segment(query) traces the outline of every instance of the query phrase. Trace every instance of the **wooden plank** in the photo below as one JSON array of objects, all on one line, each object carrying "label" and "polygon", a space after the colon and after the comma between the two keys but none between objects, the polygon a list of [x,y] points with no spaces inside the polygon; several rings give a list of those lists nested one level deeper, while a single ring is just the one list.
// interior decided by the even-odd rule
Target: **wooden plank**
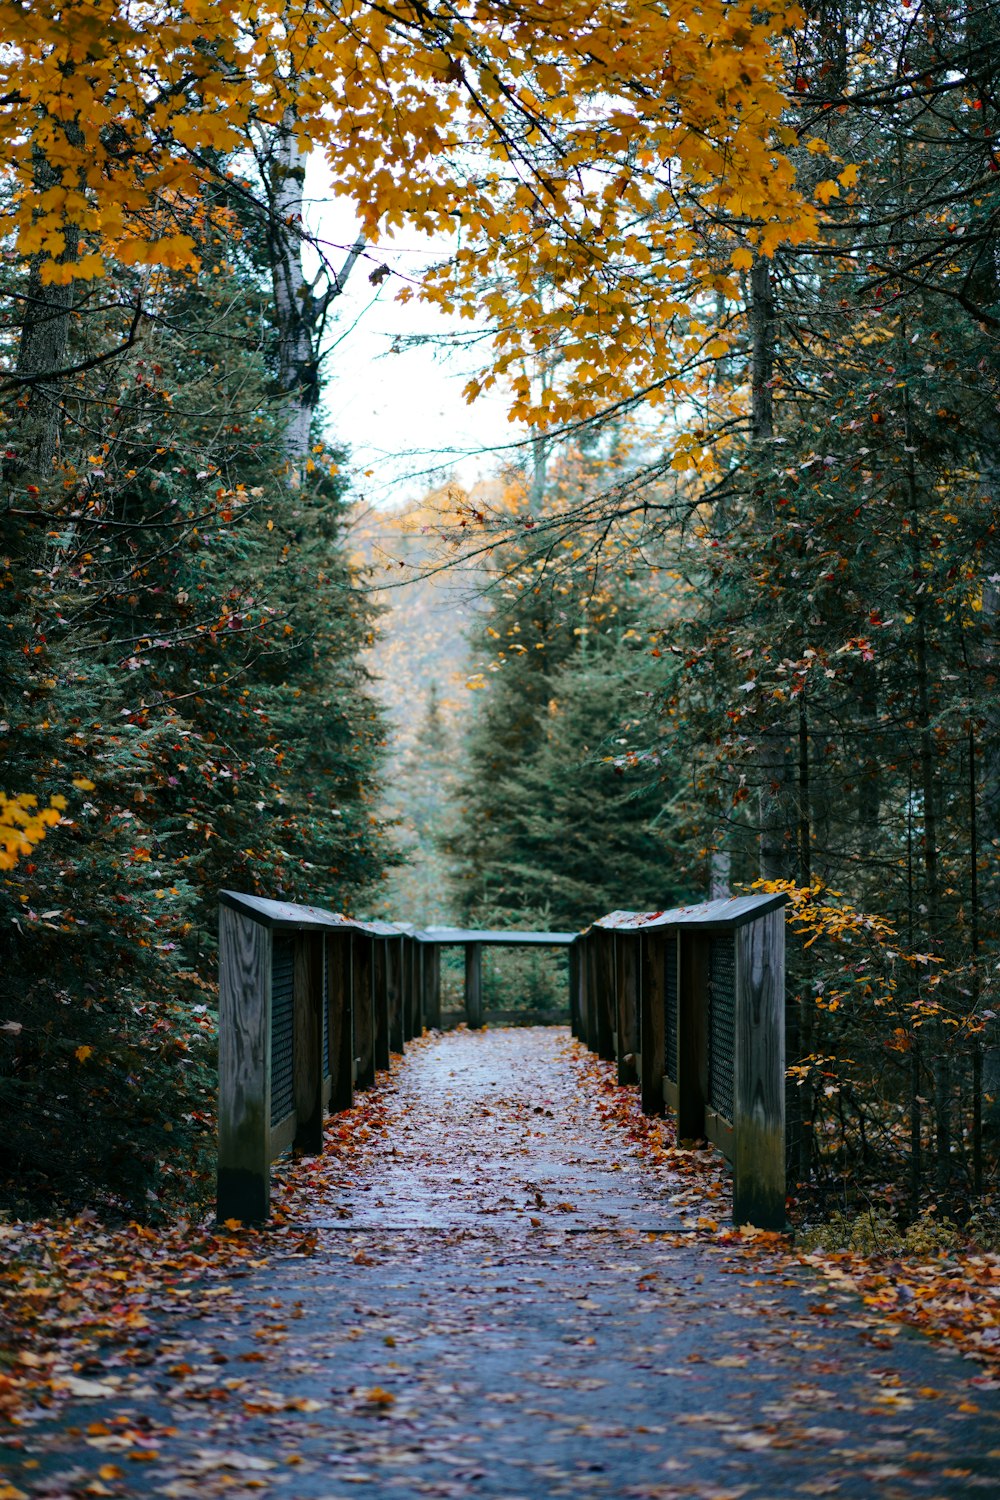
[{"label": "wooden plank", "polygon": [[405,950],[408,939],[401,937],[397,939],[389,939],[387,943],[387,972],[390,1052],[401,1054],[404,1047],[404,1020],[403,1015],[405,960]]},{"label": "wooden plank", "polygon": [[330,1055],[331,1087],[329,1106],[332,1113],[352,1108],[353,1100],[353,997],[351,953],[352,937],[349,932],[326,935],[328,974],[328,990],[327,1001],[329,1009],[328,1031]]},{"label": "wooden plank", "polygon": [[422,1035],[424,1024],[424,1001],[426,960],[428,944],[420,941],[416,946],[413,974],[414,981],[411,996],[411,1036],[418,1037]]},{"label": "wooden plank", "polygon": [[294,961],[293,1063],[293,1093],[297,1126],[294,1139],[295,1149],[308,1154],[319,1154],[323,1145],[322,1076],[323,933],[304,932],[296,935]]},{"label": "wooden plank", "polygon": [[435,943],[426,945],[425,966],[425,1023],[430,1028],[441,1028],[441,947]]},{"label": "wooden plank", "polygon": [[298,1123],[297,1114],[293,1111],[271,1127],[269,1138],[269,1154],[272,1161],[289,1149],[293,1146],[296,1138]]},{"label": "wooden plank", "polygon": [[581,960],[580,945],[576,944],[568,949],[568,982],[570,1027],[572,1036],[579,1039],[582,1035],[581,1026]]},{"label": "wooden plank", "polygon": [[373,977],[373,946],[376,940],[367,934],[355,932],[352,942],[353,1018],[355,1072],[355,1086],[361,1090],[373,1087],[375,1080]]},{"label": "wooden plank", "polygon": [[408,936],[403,939],[403,951],[401,993],[401,1015],[403,1044],[413,1039],[414,1032],[412,1023],[414,972],[419,945],[414,938]]},{"label": "wooden plank", "polygon": [[248,916],[221,905],[219,915],[219,1067],[217,1215],[220,1221],[232,1218],[247,1223],[265,1221],[269,1215],[270,1177],[270,1003],[272,939],[269,930]]},{"label": "wooden plank", "polygon": [[469,1029],[480,1029],[483,1024],[482,965],[482,946],[477,943],[468,943],[465,947],[465,1001],[466,1019]]},{"label": "wooden plank", "polygon": [[596,958],[595,970],[596,1052],[603,1060],[615,1062],[615,1046],[614,1041],[616,1010],[616,993],[614,963],[614,934],[596,929],[592,935]]},{"label": "wooden plank", "polygon": [[376,1070],[387,1070],[390,1066],[389,1014],[387,937],[378,937],[373,940],[373,993],[374,1015],[374,1063]]},{"label": "wooden plank", "polygon": [[616,1011],[617,1056],[617,1079],[620,1084],[631,1084],[637,1081],[636,1057],[639,1051],[636,994],[638,936],[617,932],[613,937]]},{"label": "wooden plank", "polygon": [[596,937],[593,932],[586,937],[585,962],[585,1034],[584,1039],[589,1049],[596,1053],[598,1028],[597,1023],[597,998],[599,978],[599,972]]},{"label": "wooden plank", "polygon": [[733,1125],[735,1138],[733,1219],[738,1224],[747,1223],[763,1229],[780,1230],[785,1227],[785,1058],[784,1035],[785,984],[785,921],[782,909],[770,912],[736,931],[736,1070]]},{"label": "wooden plank", "polygon": [[678,1085],[677,1130],[679,1140],[704,1138],[708,1085],[708,1056],[707,1033],[708,1009],[708,937],[695,930],[683,930],[680,935],[680,972],[678,996]]},{"label": "wooden plank", "polygon": [[640,1009],[640,1035],[641,1069],[640,1077],[641,1107],[645,1114],[662,1115],[665,1111],[663,1078],[667,1070],[665,1047],[666,1040],[665,943],[654,934],[647,934],[642,937]]}]

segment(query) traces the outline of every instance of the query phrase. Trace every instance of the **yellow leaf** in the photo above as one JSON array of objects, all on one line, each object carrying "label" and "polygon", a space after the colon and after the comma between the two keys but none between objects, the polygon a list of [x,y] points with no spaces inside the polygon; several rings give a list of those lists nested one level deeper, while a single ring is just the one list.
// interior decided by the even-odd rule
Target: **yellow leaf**
[{"label": "yellow leaf", "polygon": [[75,1056],[78,1062],[85,1063],[94,1052],[94,1048],[89,1045],[81,1045],[75,1049]]},{"label": "yellow leaf", "polygon": [[818,183],[814,191],[814,195],[819,202],[826,205],[831,199],[840,196],[840,189],[836,181],[828,179]]},{"label": "yellow leaf", "polygon": [[95,783],[89,779],[84,777],[77,777],[73,779],[73,785],[79,789],[85,791],[90,791],[95,789]]},{"label": "yellow leaf", "polygon": [[738,270],[748,270],[752,268],[753,262],[753,255],[751,251],[745,247],[741,247],[732,252],[730,259],[732,266]]},{"label": "yellow leaf", "polygon": [[859,167],[855,164],[851,164],[844,169],[838,176],[838,181],[844,186],[848,188],[854,186],[857,181],[859,173]]}]

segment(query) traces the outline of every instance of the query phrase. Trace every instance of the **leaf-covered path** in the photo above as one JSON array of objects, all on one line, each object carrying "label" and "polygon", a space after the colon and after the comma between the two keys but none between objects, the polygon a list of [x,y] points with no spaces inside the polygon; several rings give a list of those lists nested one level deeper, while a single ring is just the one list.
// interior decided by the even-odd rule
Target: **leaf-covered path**
[{"label": "leaf-covered path", "polygon": [[288,1167],[277,1185],[279,1228],[244,1240],[242,1255],[178,1288],[183,1313],[164,1310],[170,1298],[145,1297],[140,1335],[102,1341],[52,1407],[25,1411],[5,1454],[9,1479],[0,1496],[164,1495],[171,1498],[258,1494],[345,1500],[352,1496],[641,1497],[927,1496],[936,1499],[994,1491],[1000,1476],[997,1391],[978,1364],[943,1351],[801,1267],[773,1240],[720,1235],[726,1190],[712,1157],[674,1149],[662,1127],[646,1125],[561,1031],[500,1031],[425,1039],[351,1114],[331,1123],[327,1156]]}]

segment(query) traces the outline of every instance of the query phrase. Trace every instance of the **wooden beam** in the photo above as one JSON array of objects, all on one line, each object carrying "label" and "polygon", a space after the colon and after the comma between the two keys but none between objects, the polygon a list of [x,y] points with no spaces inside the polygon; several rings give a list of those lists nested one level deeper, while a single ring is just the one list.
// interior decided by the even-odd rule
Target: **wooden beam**
[{"label": "wooden beam", "polygon": [[390,1052],[402,1053],[404,1048],[404,1021],[403,1017],[406,938],[402,937],[387,940],[387,969]]},{"label": "wooden beam", "polygon": [[763,1229],[780,1230],[785,1227],[785,1072],[784,1033],[785,983],[785,918],[780,908],[736,931],[736,1071],[734,1097],[734,1223],[748,1223]]},{"label": "wooden beam", "polygon": [[591,931],[585,939],[584,964],[584,999],[585,1003],[584,1018],[584,1040],[589,1050],[597,1053],[597,998],[599,975],[596,936]]},{"label": "wooden beam", "polygon": [[326,934],[328,987],[327,991],[330,1067],[332,1078],[330,1104],[331,1113],[351,1108],[353,1101],[353,994],[352,971],[352,933],[346,932]]},{"label": "wooden beam", "polygon": [[637,935],[619,932],[614,934],[614,964],[616,1011],[616,1039],[617,1081],[621,1084],[635,1083],[638,1077],[636,1062],[639,1049],[637,995],[638,967],[637,963],[639,940]]},{"label": "wooden beam", "polygon": [[677,1133],[680,1140],[704,1138],[708,1080],[707,1022],[708,1016],[708,937],[696,931],[681,930],[678,1008],[678,1084]]},{"label": "wooden beam", "polygon": [[296,1124],[293,1144],[296,1149],[311,1155],[321,1153],[323,1145],[322,1071],[323,935],[304,931],[296,936],[294,964],[293,1061],[293,1090]]},{"label": "wooden beam", "polygon": [[222,905],[219,915],[219,1092],[217,1214],[220,1222],[232,1218],[247,1223],[265,1221],[269,1215],[270,1179],[270,1027],[271,933],[259,923]]},{"label": "wooden beam", "polygon": [[403,955],[401,997],[401,1014],[403,1043],[410,1041],[414,1037],[413,1024],[413,990],[415,982],[415,967],[419,945],[413,937],[406,936],[403,941]]},{"label": "wooden beam", "polygon": [[483,1024],[482,967],[482,946],[477,943],[467,943],[465,947],[465,1001],[466,1019],[469,1029],[480,1029]]},{"label": "wooden beam", "polygon": [[568,948],[568,982],[570,1027],[572,1036],[579,1039],[582,1035],[581,1022],[581,957],[579,943]]},{"label": "wooden beam", "polygon": [[358,1089],[367,1089],[373,1086],[375,1081],[373,978],[373,948],[374,940],[370,934],[363,932],[354,932],[352,942],[353,1014],[355,1071],[355,1084]]},{"label": "wooden beam", "polygon": [[663,1115],[665,1111],[663,1080],[666,1069],[666,1003],[665,988],[667,951],[673,951],[673,942],[667,943],[656,933],[642,936],[642,977],[640,1002],[641,1108],[647,1115]]},{"label": "wooden beam", "polygon": [[428,1027],[440,1029],[441,1023],[441,949],[437,943],[428,945],[425,957],[425,992],[424,996],[425,1012],[425,1022]]},{"label": "wooden beam", "polygon": [[377,1070],[387,1070],[390,1066],[389,1007],[388,982],[388,937],[381,936],[373,939],[373,993],[374,1015],[374,1065]]}]

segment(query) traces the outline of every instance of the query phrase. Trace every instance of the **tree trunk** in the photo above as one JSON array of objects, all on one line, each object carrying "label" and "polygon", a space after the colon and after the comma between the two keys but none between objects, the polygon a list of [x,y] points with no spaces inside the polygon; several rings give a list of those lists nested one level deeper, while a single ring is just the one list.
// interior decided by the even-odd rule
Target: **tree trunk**
[{"label": "tree trunk", "polygon": [[[40,254],[31,259],[16,364],[16,375],[25,379],[17,431],[16,457],[4,466],[8,480],[16,478],[18,482],[43,480],[50,472],[58,449],[61,420],[60,384],[56,373],[66,368],[75,291],[74,282],[64,285],[45,284],[41,272],[48,259]],[[34,158],[34,183],[38,194],[60,184],[61,176],[38,150]],[[65,226],[66,247],[60,260],[72,261],[78,256],[79,232],[75,225]],[[54,376],[51,382],[39,377]]]},{"label": "tree trunk", "polygon": [[337,274],[325,269],[326,286],[320,294],[305,274],[301,258],[306,238],[304,223],[304,191],[307,154],[301,149],[291,116],[287,116],[271,138],[261,166],[269,193],[269,243],[278,357],[278,380],[286,411],[284,444],[291,487],[301,484],[311,448],[313,420],[320,396],[320,364],[322,336],[330,304],[342,291],[364,247],[359,238]]}]

